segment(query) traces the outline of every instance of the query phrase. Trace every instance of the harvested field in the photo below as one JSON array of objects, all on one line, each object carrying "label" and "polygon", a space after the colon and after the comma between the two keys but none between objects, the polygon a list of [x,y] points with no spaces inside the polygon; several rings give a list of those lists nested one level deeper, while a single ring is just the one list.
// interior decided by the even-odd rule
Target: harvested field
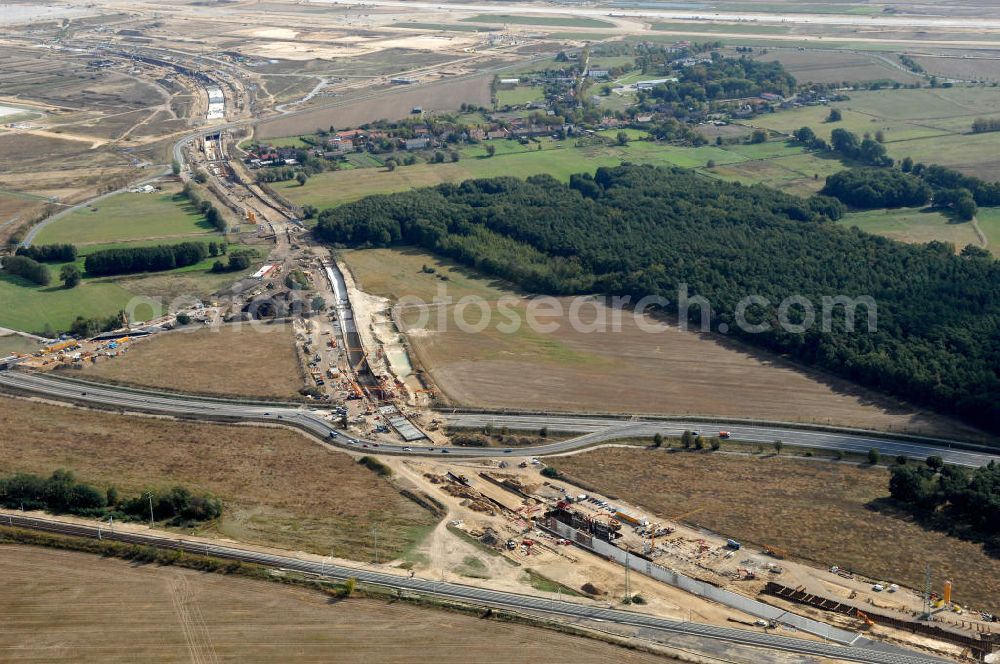
[{"label": "harvested field", "polygon": [[904,518],[891,516],[868,508],[870,502],[888,495],[888,474],[884,468],[841,463],[768,457],[750,458],[718,454],[677,451],[673,453],[619,448],[598,450],[557,459],[557,468],[666,518],[696,510],[690,521],[723,535],[758,545],[772,545],[789,551],[791,555],[823,566],[835,564],[870,577],[922,588],[925,565],[932,567],[935,579],[952,579],[956,597],[964,606],[1000,610],[1000,560],[988,557],[979,545],[926,530]]},{"label": "harvested field", "polygon": [[992,81],[1000,81],[1000,63],[996,57],[991,55],[983,56],[979,55],[967,56],[949,55],[938,56],[922,55],[912,57],[928,72],[934,75],[963,80]]},{"label": "harvested field", "polygon": [[[538,316],[539,323],[559,325],[552,334],[528,329],[525,298],[518,298],[511,309],[522,324],[513,334],[502,331],[508,314],[499,312],[497,300],[514,295],[502,285],[417,250],[368,250],[343,253],[362,290],[395,300],[410,294],[430,304],[440,288],[455,301],[467,295],[479,296],[487,303],[491,321],[480,333],[463,332],[455,321],[462,318],[472,327],[480,322],[479,306],[472,306],[459,313],[449,306],[441,322],[439,306],[426,309],[407,307],[402,316],[415,357],[442,391],[454,402],[469,406],[686,415],[691,414],[808,422],[953,435],[960,431],[978,437],[969,427],[885,398],[851,384],[794,366],[775,356],[721,338],[682,331],[672,324],[654,333],[644,331],[629,311],[622,314],[620,332],[613,331],[614,315],[596,298],[580,307],[579,320],[586,325],[606,316],[606,331],[574,330],[567,316]],[[436,269],[434,275],[421,271],[424,264]],[[566,313],[571,300],[560,299]]]},{"label": "harvested field", "polygon": [[194,491],[208,491],[223,501],[223,517],[197,534],[221,536],[238,541],[368,561],[375,556],[369,528],[379,523],[379,548],[383,560],[397,555],[418,542],[436,520],[431,514],[398,493],[393,484],[358,466],[350,456],[324,448],[296,432],[283,429],[206,424],[117,415],[0,397],[0,427],[6,434],[0,442],[0,473],[32,472],[46,475],[62,467],[73,471],[79,479],[102,487],[114,484],[125,496],[152,487],[183,485]]},{"label": "harvested field", "polygon": [[247,324],[242,326],[226,325],[203,329],[193,328],[158,334],[152,338],[135,342],[133,348],[125,355],[88,367],[82,375],[86,378],[175,391],[254,398],[271,398],[288,399],[297,397],[297,391],[305,385],[297,357],[291,327],[284,325]]},{"label": "harvested field", "polygon": [[463,102],[485,107],[490,104],[490,88],[492,76],[485,75],[475,77],[443,81],[439,83],[402,88],[363,100],[352,101],[261,122],[254,135],[260,139],[297,135],[314,131],[318,127],[353,127],[380,119],[397,120],[410,116],[413,106],[421,106],[425,111],[457,109]]},{"label": "harvested field", "polygon": [[[765,61],[778,61],[801,83],[818,83],[859,82],[879,80],[890,80],[905,83],[921,82],[921,77],[907,71],[903,71],[885,62],[880,55],[872,53],[858,53],[842,51],[824,51],[816,49],[801,50],[783,49],[769,49],[766,54],[754,58]],[[885,58],[896,58],[888,54]]]},{"label": "harvested field", "polygon": [[[485,625],[478,617],[362,598],[334,603],[322,593],[237,577],[200,573],[179,568],[142,565],[81,553],[15,545],[0,546],[0,565],[6,572],[4,629],[0,637],[0,659],[33,662],[73,659],[105,662],[170,661],[309,662],[367,663],[537,661],[551,659],[553,652],[573,652],[573,662],[596,664],[607,662],[663,662],[662,658],[539,628],[494,622]],[[93,607],[114,607],[115,629],[107,629],[107,614]],[[490,639],[483,638],[483,630],[488,628]]]}]

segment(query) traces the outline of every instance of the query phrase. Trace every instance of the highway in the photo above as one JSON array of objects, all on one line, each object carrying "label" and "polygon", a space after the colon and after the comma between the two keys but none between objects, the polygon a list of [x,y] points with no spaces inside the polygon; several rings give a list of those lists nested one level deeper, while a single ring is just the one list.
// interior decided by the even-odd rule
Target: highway
[{"label": "highway", "polygon": [[474,413],[444,414],[449,426],[472,428],[493,427],[537,431],[546,426],[550,431],[573,432],[581,435],[546,444],[512,448],[431,447],[385,443],[354,436],[336,428],[324,410],[302,406],[239,402],[154,392],[66,379],[47,374],[34,374],[9,370],[0,372],[0,390],[22,392],[52,399],[111,409],[223,421],[280,423],[300,428],[336,446],[357,451],[368,449],[371,453],[413,456],[492,457],[533,457],[565,453],[627,437],[650,437],[658,432],[668,436],[677,436],[687,430],[709,435],[725,429],[736,440],[769,444],[780,438],[784,444],[865,454],[873,447],[886,456],[904,455],[918,460],[936,453],[950,464],[975,468],[1000,459],[1000,454],[986,450],[962,449],[947,441],[916,442],[883,438],[873,434],[810,430],[793,427],[720,421],[707,423],[703,421],[622,419],[566,415],[509,415]]},{"label": "highway", "polygon": [[595,605],[560,601],[451,583],[397,575],[360,568],[316,562],[172,537],[115,531],[103,526],[80,525],[14,514],[2,514],[0,524],[81,537],[106,539],[178,550],[306,573],[336,579],[356,578],[360,582],[477,605],[523,612],[542,613],[563,618],[603,621],[616,624],[638,626],[676,634],[682,634],[763,648],[769,650],[832,658],[837,660],[878,664],[929,664],[943,661],[859,638],[853,645],[845,646],[767,633],[664,618],[636,612],[604,608]]}]

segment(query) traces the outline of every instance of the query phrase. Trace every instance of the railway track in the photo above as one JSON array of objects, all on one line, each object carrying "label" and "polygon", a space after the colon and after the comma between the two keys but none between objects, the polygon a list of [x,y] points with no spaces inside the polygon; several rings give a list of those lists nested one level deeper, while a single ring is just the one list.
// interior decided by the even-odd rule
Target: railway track
[{"label": "railway track", "polygon": [[308,561],[296,558],[172,537],[125,532],[97,525],[92,526],[8,513],[0,514],[0,524],[68,536],[114,541],[209,556],[309,574],[339,580],[354,578],[359,582],[406,592],[488,607],[545,614],[552,617],[602,621],[616,624],[643,627],[667,633],[681,634],[778,651],[870,664],[930,664],[944,661],[858,638],[854,645],[838,645],[773,634],[664,618],[647,614],[479,588],[455,583],[400,576],[362,568]]}]

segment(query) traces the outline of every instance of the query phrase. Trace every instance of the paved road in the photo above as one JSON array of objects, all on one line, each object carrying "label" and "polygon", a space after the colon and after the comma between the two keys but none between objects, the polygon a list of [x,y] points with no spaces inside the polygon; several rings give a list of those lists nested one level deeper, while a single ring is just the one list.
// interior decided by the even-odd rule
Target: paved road
[{"label": "paved road", "polygon": [[629,611],[601,608],[596,605],[553,600],[450,583],[401,576],[360,568],[328,564],[169,537],[111,531],[104,527],[79,525],[13,514],[0,515],[0,523],[77,536],[108,539],[181,550],[339,579],[354,577],[359,581],[405,591],[487,606],[525,612],[537,612],[565,618],[594,620],[623,625],[630,625],[759,647],[772,651],[780,651],[874,664],[931,664],[939,660],[860,639],[851,646],[843,646],[766,633],[670,619]]},{"label": "paved road", "polygon": [[857,434],[799,429],[792,427],[757,425],[738,423],[694,421],[614,420],[582,416],[508,415],[468,413],[446,415],[447,424],[454,427],[479,428],[491,424],[496,428],[506,427],[519,430],[539,430],[546,426],[550,431],[579,432],[585,435],[545,446],[547,453],[567,452],[585,445],[629,437],[651,437],[658,432],[666,436],[679,436],[686,430],[698,432],[704,435],[715,435],[720,431],[729,431],[732,439],[769,444],[781,439],[784,444],[865,454],[872,448],[876,448],[884,456],[904,455],[918,460],[933,454],[939,455],[950,464],[974,467],[985,465],[992,461],[1000,461],[1000,449],[996,452],[959,449],[960,443],[930,439],[925,442],[911,442],[862,433]]},{"label": "paved road", "polygon": [[356,450],[369,449],[374,453],[418,456],[487,457],[534,457],[568,452],[599,443],[632,436],[678,435],[687,430],[716,433],[719,429],[730,431],[734,439],[765,443],[780,439],[786,444],[865,453],[874,446],[884,455],[904,454],[912,458],[922,458],[938,453],[947,463],[972,467],[984,465],[992,460],[1000,461],[1000,454],[949,448],[946,444],[906,442],[860,434],[834,433],[779,427],[720,422],[626,420],[596,417],[475,414],[454,414],[445,416],[449,425],[480,428],[489,423],[498,428],[506,426],[512,429],[538,430],[544,426],[553,431],[580,432],[580,436],[542,445],[506,449],[408,446],[381,443],[350,435],[336,428],[322,410],[305,407],[232,402],[227,400],[174,395],[65,379],[48,374],[31,374],[18,371],[0,371],[0,389],[28,392],[49,398],[117,409],[209,419],[284,423],[301,428],[337,446]]}]

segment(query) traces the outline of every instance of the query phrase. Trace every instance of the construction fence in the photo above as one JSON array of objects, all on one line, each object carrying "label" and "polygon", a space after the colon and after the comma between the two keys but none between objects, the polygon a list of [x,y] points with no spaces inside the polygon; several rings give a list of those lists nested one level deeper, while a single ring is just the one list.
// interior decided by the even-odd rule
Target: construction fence
[{"label": "construction fence", "polygon": [[631,570],[703,598],[767,621],[773,621],[823,638],[836,643],[852,646],[859,638],[859,634],[834,627],[828,624],[793,614],[781,609],[687,576],[625,551],[606,541],[592,536],[549,517],[537,520],[536,525],[558,536],[566,539],[607,559],[615,561]]}]

